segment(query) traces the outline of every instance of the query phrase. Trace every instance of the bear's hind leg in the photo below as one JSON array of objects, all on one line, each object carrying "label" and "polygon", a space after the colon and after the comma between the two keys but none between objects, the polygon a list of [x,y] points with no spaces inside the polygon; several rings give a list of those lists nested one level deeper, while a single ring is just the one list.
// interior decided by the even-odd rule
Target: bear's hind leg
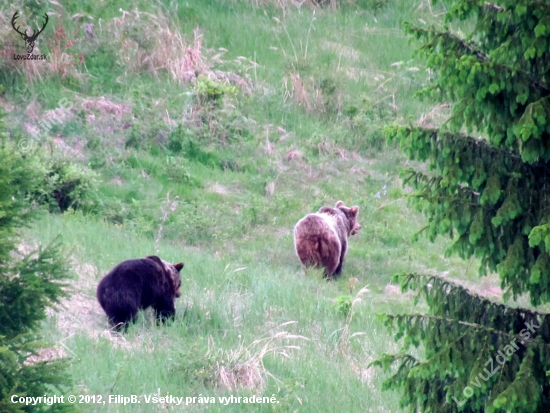
[{"label": "bear's hind leg", "polygon": [[342,272],[344,260],[347,250],[347,240],[344,240],[341,244],[341,250],[339,258],[339,262],[333,274],[334,279],[340,276]]},{"label": "bear's hind leg", "polygon": [[332,276],[333,279],[335,279],[339,277],[341,275],[343,267],[343,262],[341,261],[338,266],[335,270]]},{"label": "bear's hind leg", "polygon": [[325,278],[329,279],[333,279],[335,272],[339,269],[341,247],[340,242],[337,237],[332,236],[325,239],[322,239],[319,243],[319,254],[321,258],[322,265],[325,271],[324,272]]},{"label": "bear's hind leg", "polygon": [[117,331],[123,330],[126,331],[129,323],[135,321],[137,315],[138,309],[137,307],[127,308],[121,309],[115,309],[114,311],[110,311],[109,320],[112,326],[114,326]]}]

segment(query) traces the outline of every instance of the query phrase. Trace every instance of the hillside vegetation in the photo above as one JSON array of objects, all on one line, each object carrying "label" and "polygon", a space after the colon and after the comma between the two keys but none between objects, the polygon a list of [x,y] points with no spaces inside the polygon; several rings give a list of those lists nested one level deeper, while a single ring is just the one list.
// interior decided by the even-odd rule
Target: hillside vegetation
[{"label": "hillside vegetation", "polygon": [[[355,1],[335,7],[298,7],[287,1],[240,1],[220,0],[95,2],[90,0],[39,5],[21,0],[1,7],[2,62],[0,80],[5,89],[0,99],[12,139],[27,156],[37,156],[48,177],[35,201],[45,210],[38,224],[23,231],[27,242],[19,246],[23,251],[49,242],[60,233],[73,269],[71,298],[42,327],[47,339],[56,344],[41,353],[44,358],[69,356],[75,395],[139,395],[140,405],[79,404],[80,411],[147,412],[182,409],[173,405],[145,402],[145,396],[217,397],[210,411],[353,412],[398,412],[399,394],[381,392],[382,373],[367,365],[383,353],[399,349],[377,318],[375,313],[411,311],[413,300],[388,283],[394,272],[419,270],[452,278],[494,299],[501,299],[495,276],[478,280],[476,263],[443,256],[449,240],[412,239],[426,224],[424,217],[408,208],[399,170],[409,162],[396,147],[387,147],[380,128],[395,121],[437,125],[445,119],[448,108],[412,98],[433,76],[412,53],[414,47],[400,29],[403,20],[437,24],[441,11],[424,0]],[[151,312],[144,312],[126,334],[112,333],[94,294],[100,278],[122,260],[154,254],[172,262],[184,261],[182,295],[176,302],[176,321],[157,327]],[[359,207],[360,233],[351,240],[341,279],[326,283],[318,271],[304,275],[294,252],[292,229],[300,217],[339,200]],[[47,53],[47,61],[15,61],[11,54],[24,51],[24,43],[9,24],[16,11],[39,17],[27,24],[33,28],[48,11],[49,24],[37,40],[34,53]],[[250,405],[217,403],[218,397],[255,395],[274,396],[279,403]],[[58,113],[62,98],[72,104],[60,123],[34,137],[30,132],[52,113]],[[201,412],[206,407],[196,401],[184,409]]]}]

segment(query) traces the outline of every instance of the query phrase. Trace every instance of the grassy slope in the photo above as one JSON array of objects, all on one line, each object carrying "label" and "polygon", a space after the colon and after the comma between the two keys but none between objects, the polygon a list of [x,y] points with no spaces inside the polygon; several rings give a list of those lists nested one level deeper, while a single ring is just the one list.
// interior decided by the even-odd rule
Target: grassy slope
[{"label": "grassy slope", "polygon": [[[408,209],[397,172],[407,162],[395,148],[379,148],[379,127],[396,119],[417,118],[429,109],[411,98],[427,79],[420,63],[411,59],[411,46],[398,29],[403,19],[434,17],[421,2],[393,0],[380,14],[347,9],[328,11],[301,9],[252,8],[246,3],[218,0],[195,0],[167,3],[173,25],[189,39],[197,26],[203,34],[203,51],[211,57],[220,48],[228,49],[215,68],[250,77],[252,89],[225,104],[237,107],[221,128],[237,126],[236,138],[224,147],[210,135],[201,142],[202,155],[186,156],[166,150],[167,138],[177,128],[166,124],[165,114],[179,122],[190,114],[192,85],[178,85],[166,74],[132,73],[116,63],[116,47],[109,48],[98,30],[100,45],[86,56],[86,67],[77,68],[88,76],[78,82],[50,76],[30,87],[22,78],[14,78],[6,85],[7,97],[16,105],[28,105],[28,90],[45,109],[53,109],[61,96],[106,97],[133,107],[127,119],[103,119],[106,125],[130,121],[130,130],[110,133],[98,122],[70,119],[59,132],[68,144],[86,140],[85,160],[100,174],[100,202],[94,214],[46,215],[27,235],[43,243],[61,232],[75,262],[75,293],[67,312],[49,320],[44,330],[73,359],[72,372],[77,393],[99,395],[168,393],[175,396],[275,394],[280,403],[272,406],[214,405],[212,411],[398,411],[398,395],[381,393],[379,371],[367,368],[368,363],[384,352],[397,350],[383,326],[376,321],[375,312],[402,312],[411,308],[411,300],[385,286],[394,272],[406,270],[448,271],[452,277],[469,278],[476,272],[457,259],[442,258],[447,240],[411,242],[411,236],[425,224],[424,218]],[[157,247],[164,260],[185,261],[183,296],[177,303],[178,314],[172,326],[156,327],[147,313],[124,337],[111,336],[94,297],[96,284],[103,274],[123,259],[153,254]],[[292,227],[303,215],[338,200],[360,206],[361,235],[351,240],[343,277],[336,283],[326,283],[314,272],[304,278],[293,250]],[[357,277],[358,287],[369,286],[355,306],[352,320],[347,322],[335,306],[335,299],[348,293],[348,278]],[[66,5],[66,15],[84,11],[107,21],[134,7],[123,3],[98,9],[91,1]],[[145,405],[142,398],[140,406],[82,405],[82,411],[161,411],[161,405]],[[313,109],[308,111],[293,84],[291,74],[301,76]],[[167,193],[180,204],[163,221],[161,217]],[[140,4],[139,10],[161,14],[159,7]],[[224,380],[216,371],[220,365],[233,370]],[[264,383],[253,375],[265,369],[278,379],[263,375]],[[274,195],[267,196],[264,189],[269,182],[275,182]],[[134,148],[123,145],[132,135],[138,138]],[[281,140],[276,128],[283,128],[292,134]],[[279,338],[263,340],[279,330]],[[237,388],[230,389],[231,377],[237,381]],[[301,349],[286,349],[285,345],[297,345]],[[72,28],[70,19],[65,21],[67,31]],[[188,410],[202,410],[198,403]],[[14,126],[14,137],[22,129]]]}]

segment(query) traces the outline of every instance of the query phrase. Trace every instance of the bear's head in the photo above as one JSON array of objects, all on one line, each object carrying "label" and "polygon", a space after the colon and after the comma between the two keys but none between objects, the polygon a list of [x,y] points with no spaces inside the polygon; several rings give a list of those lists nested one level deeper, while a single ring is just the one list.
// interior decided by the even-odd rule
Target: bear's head
[{"label": "bear's head", "polygon": [[184,262],[179,262],[181,263],[171,265],[172,268],[176,270],[176,271],[171,270],[170,272],[172,281],[175,289],[175,297],[180,297],[181,293],[180,289],[181,285],[181,279],[180,272],[183,267],[184,267]]},{"label": "bear's head", "polygon": [[359,208],[358,206],[354,206],[350,208],[346,207],[342,201],[337,201],[335,208],[336,208],[343,212],[348,220],[349,226],[348,236],[357,234],[357,230],[361,229],[361,225],[358,222],[357,217]]},{"label": "bear's head", "polygon": [[169,274],[171,283],[173,288],[174,292],[176,298],[181,296],[181,290],[180,292],[181,283],[181,279],[180,272],[184,265],[183,261],[177,264],[172,264],[161,259],[161,261],[164,267],[165,271]]}]

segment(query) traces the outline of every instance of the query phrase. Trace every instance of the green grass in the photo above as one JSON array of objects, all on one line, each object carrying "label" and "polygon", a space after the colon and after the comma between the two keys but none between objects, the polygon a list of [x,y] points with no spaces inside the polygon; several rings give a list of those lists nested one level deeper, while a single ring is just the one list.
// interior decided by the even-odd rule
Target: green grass
[{"label": "green grass", "polygon": [[[108,396],[170,394],[176,397],[274,395],[280,403],[272,405],[216,404],[208,408],[214,411],[385,411],[398,412],[398,393],[381,393],[382,374],[367,365],[383,353],[398,350],[375,313],[411,311],[413,300],[387,287],[390,277],[398,271],[423,271],[474,282],[475,266],[443,255],[449,240],[411,242],[412,236],[426,224],[424,217],[409,209],[398,171],[408,162],[396,148],[386,147],[379,130],[386,123],[416,119],[431,108],[431,102],[419,102],[412,97],[428,80],[421,61],[412,58],[412,47],[399,29],[403,19],[438,20],[420,1],[393,0],[379,12],[350,7],[328,10],[258,8],[241,1],[195,0],[157,3],[68,2],[61,22],[67,31],[80,28],[67,16],[83,12],[102,19],[103,33],[96,24],[97,46],[80,42],[66,53],[85,56],[85,66],[74,66],[83,77],[48,75],[30,85],[20,73],[5,85],[5,99],[16,107],[27,107],[33,98],[42,110],[53,109],[62,96],[77,103],[74,116],[44,139],[48,144],[56,133],[71,147],[83,143],[82,158],[67,156],[50,144],[51,153],[70,162],[79,162],[100,174],[91,212],[71,211],[61,214],[44,214],[36,225],[24,232],[29,243],[46,243],[61,232],[75,270],[73,297],[64,309],[44,323],[43,333],[70,357],[75,394]],[[207,61],[225,47],[221,62],[210,64],[217,70],[234,73],[248,80],[249,88],[211,108],[193,81],[179,84],[166,72],[134,71],[120,61],[120,48],[110,43],[109,22],[134,8],[169,18],[172,32],[180,31],[190,44],[197,26],[203,35],[202,53]],[[177,314],[173,324],[157,326],[150,311],[144,313],[123,337],[110,333],[103,313],[95,298],[95,289],[101,277],[122,260],[156,254],[171,262],[184,261],[182,295],[176,302]],[[329,284],[313,271],[304,276],[294,252],[292,228],[299,219],[322,206],[335,204],[337,200],[360,207],[359,221],[364,228],[350,242],[342,278]],[[145,404],[143,396],[139,405],[98,404],[78,405],[81,411],[162,411],[162,405]],[[349,294],[349,278],[359,280],[352,296],[368,286],[352,309],[352,320],[346,320],[337,306],[337,298]],[[130,109],[124,114],[94,111],[81,102],[102,97]],[[15,140],[23,131],[26,117],[21,109],[10,113],[10,131]],[[292,76],[299,76],[308,94],[310,110],[292,89]],[[43,49],[53,48],[53,26],[44,32]],[[204,404],[187,405],[190,411],[204,410]],[[270,196],[264,188],[273,181],[275,190]],[[221,366],[231,373],[223,381]],[[2,65],[1,78],[10,70]]]},{"label": "green grass", "polygon": [[[211,253],[183,249],[163,243],[158,254],[170,261],[184,260],[182,297],[177,303],[177,317],[171,325],[158,328],[148,314],[131,327],[125,338],[109,339],[101,331],[105,322],[98,317],[85,316],[93,324],[73,330],[69,337],[49,331],[54,341],[63,340],[63,345],[73,357],[71,373],[82,394],[151,394],[159,388],[174,395],[205,395],[217,397],[236,393],[227,389],[212,387],[204,376],[216,361],[228,362],[219,352],[235,352],[272,331],[287,331],[307,338],[286,341],[300,346],[300,350],[292,351],[290,359],[266,355],[265,368],[284,383],[301,382],[297,395],[304,402],[299,411],[319,411],[324,405],[345,406],[350,411],[358,411],[374,404],[396,411],[396,405],[379,392],[380,377],[376,371],[366,370],[368,361],[388,348],[389,336],[376,321],[374,312],[404,309],[399,300],[389,301],[372,292],[365,294],[363,304],[357,305],[349,334],[341,336],[345,322],[331,301],[343,292],[337,284],[304,277],[295,262],[280,266],[275,262],[253,262],[245,264],[230,258],[213,258]],[[99,269],[93,282],[85,285],[94,286],[104,272],[127,257],[147,255],[154,247],[154,242],[133,236],[123,229],[104,223],[89,220],[77,215],[45,218],[40,224],[40,238],[45,241],[61,231],[67,244],[74,246],[73,255]],[[263,394],[276,394],[279,400],[288,385],[269,380]],[[135,405],[119,410],[121,406],[86,406],[82,411],[134,411]],[[353,372],[355,368],[362,371],[369,383],[363,383]],[[90,288],[83,291],[84,296],[92,297],[95,292]],[[291,321],[296,322],[277,330],[278,325]],[[153,407],[139,406],[144,411],[156,411]],[[243,395],[254,393],[245,389],[237,393]],[[74,317],[75,310],[71,309],[65,317]],[[290,399],[287,404],[296,406],[296,399]],[[227,407],[217,406],[216,411],[226,411]],[[344,347],[341,340],[347,340],[350,346]],[[94,338],[89,337],[90,332],[101,335]],[[235,404],[235,412],[243,407]],[[355,333],[362,334],[350,338]]]}]

